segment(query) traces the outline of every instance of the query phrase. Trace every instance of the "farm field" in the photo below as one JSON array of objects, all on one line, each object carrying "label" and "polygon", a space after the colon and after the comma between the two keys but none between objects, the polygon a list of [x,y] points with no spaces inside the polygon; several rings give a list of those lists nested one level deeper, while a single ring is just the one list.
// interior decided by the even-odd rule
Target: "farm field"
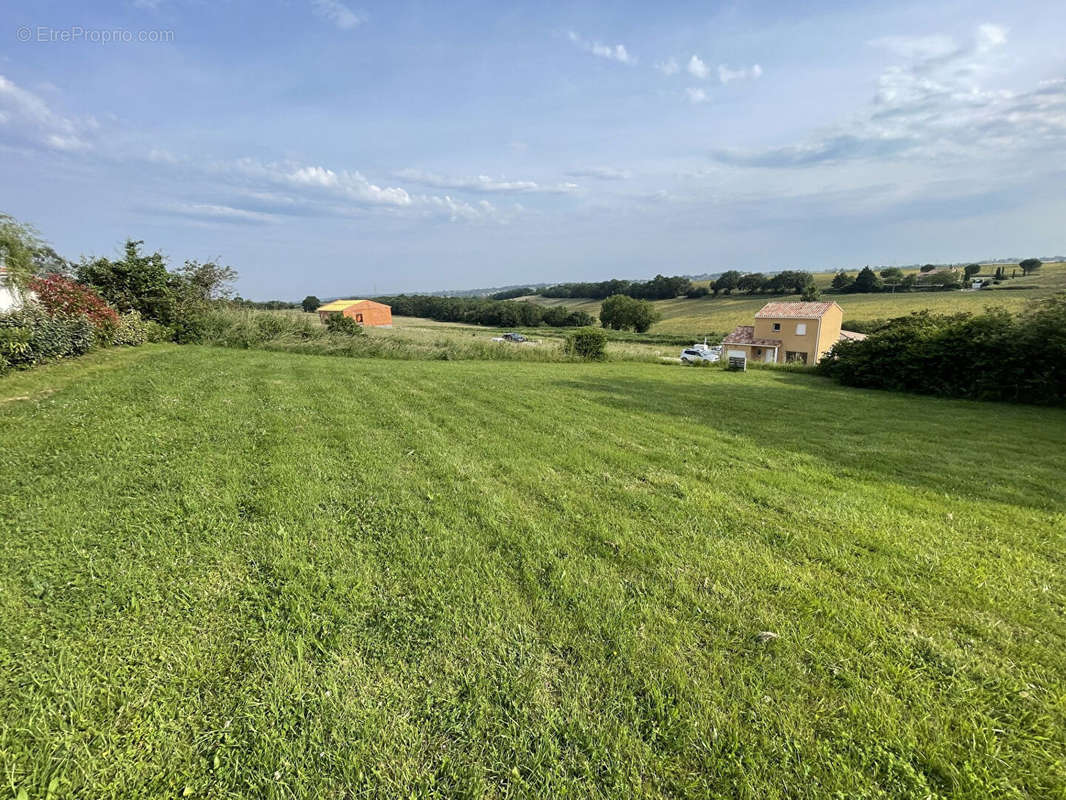
[{"label": "farm field", "polygon": [[[1066,291],[1066,263],[1046,263],[1041,270],[1027,277],[1017,277],[989,290],[973,291],[877,293],[873,294],[825,294],[821,299],[837,301],[843,308],[845,328],[849,320],[867,320],[900,316],[927,309],[936,313],[981,312],[988,306],[1001,306],[1018,312],[1031,300]],[[797,299],[796,296],[748,295],[734,293],[729,296],[653,301],[664,318],[652,327],[651,333],[685,334],[697,338],[705,335],[720,336],[741,324],[751,324],[754,314],[767,302],[774,299]],[[597,316],[602,300],[545,298],[538,296],[524,298],[545,305],[564,305]],[[816,284],[825,289],[832,279],[834,273],[816,273]],[[988,267],[981,273],[991,275],[994,267]]]},{"label": "farm field", "polygon": [[1063,565],[1066,524],[1066,412],[845,389],[816,376],[770,371],[735,373],[638,363],[576,364],[360,360],[192,346],[113,349],[0,379],[0,781],[0,795],[16,797],[697,797],[762,798],[1061,797],[1066,783],[1066,588]]},{"label": "farm field", "polygon": [[[545,327],[527,328],[499,328],[412,317],[394,316],[392,327],[368,327],[364,329],[369,337],[402,346],[409,346],[412,350],[432,354],[432,348],[448,349],[450,345],[459,347],[473,343],[498,347],[505,355],[514,355],[516,350],[525,352],[526,356],[542,355],[544,360],[561,359],[565,337],[570,329]],[[683,344],[677,342],[663,343],[643,335],[612,332],[605,351],[610,360],[655,361],[662,357],[676,358]],[[529,345],[517,345],[506,343],[491,345],[491,339],[511,331],[521,331],[533,343]],[[319,321],[317,315],[296,311],[262,312],[263,313],[292,314],[311,319],[316,325]]]}]

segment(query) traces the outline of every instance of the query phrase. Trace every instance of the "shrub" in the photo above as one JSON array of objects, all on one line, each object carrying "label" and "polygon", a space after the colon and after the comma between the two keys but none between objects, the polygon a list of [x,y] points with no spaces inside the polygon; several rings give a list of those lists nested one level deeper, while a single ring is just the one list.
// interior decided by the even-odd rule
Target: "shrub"
[{"label": "shrub", "polygon": [[172,341],[175,335],[175,331],[171,328],[163,325],[153,320],[145,320],[146,341],[153,343]]},{"label": "shrub", "polygon": [[118,325],[120,316],[90,287],[60,275],[50,275],[43,277],[35,277],[30,279],[28,286],[37,296],[37,300],[44,310],[54,317],[71,319],[81,317],[86,318],[95,328],[103,330]]},{"label": "shrub", "polygon": [[330,333],[347,336],[359,336],[365,334],[362,326],[353,319],[340,313],[333,313],[328,316],[326,320],[326,325],[327,329]]},{"label": "shrub", "polygon": [[29,306],[0,316],[0,353],[11,366],[24,368],[48,361],[81,355],[90,350],[96,341],[97,331],[90,322],[82,317],[72,319],[51,316],[38,307]]},{"label": "shrub", "polygon": [[1002,309],[992,309],[983,314],[936,315],[924,312],[892,320],[864,341],[839,341],[819,366],[819,370],[847,385],[977,399],[1050,405],[1066,405],[1066,295],[1043,302],[1016,316]]},{"label": "shrub", "polygon": [[203,342],[205,337],[206,314],[192,314],[175,320],[171,328],[173,332],[173,340],[180,344],[195,344]]},{"label": "shrub", "polygon": [[565,349],[568,356],[579,358],[600,361],[605,360],[608,337],[605,331],[596,328],[586,327],[569,333],[566,338]]},{"label": "shrub", "polygon": [[159,324],[147,321],[136,311],[130,311],[120,317],[118,323],[112,332],[111,343],[120,346],[139,346],[149,340],[149,326]]}]

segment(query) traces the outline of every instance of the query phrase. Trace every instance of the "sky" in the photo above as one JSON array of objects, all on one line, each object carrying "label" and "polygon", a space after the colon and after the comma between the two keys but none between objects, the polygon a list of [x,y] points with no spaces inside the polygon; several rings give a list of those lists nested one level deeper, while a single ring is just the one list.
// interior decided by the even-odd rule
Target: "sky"
[{"label": "sky", "polygon": [[740,270],[828,269],[1057,254],[1066,251],[1066,2],[666,2],[530,3],[318,0],[151,0],[105,3],[0,0],[0,210],[32,224],[67,258],[114,255],[128,237],[166,254],[173,266],[187,259],[219,259],[239,270],[238,292],[253,299],[322,297]]}]

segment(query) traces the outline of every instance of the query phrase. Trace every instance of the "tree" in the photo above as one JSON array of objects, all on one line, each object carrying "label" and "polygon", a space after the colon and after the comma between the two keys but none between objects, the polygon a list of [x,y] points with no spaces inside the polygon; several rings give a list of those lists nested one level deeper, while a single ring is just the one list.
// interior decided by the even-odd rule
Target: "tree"
[{"label": "tree", "polygon": [[19,289],[24,288],[37,270],[36,256],[39,251],[48,246],[40,239],[36,230],[30,225],[19,222],[11,216],[0,213],[0,262],[5,266],[8,280]]},{"label": "tree", "polygon": [[956,272],[949,270],[942,270],[930,276],[922,282],[923,284],[930,287],[936,287],[944,289],[957,289],[961,288],[961,283]]},{"label": "tree", "polygon": [[831,284],[832,289],[839,292],[845,292],[850,290],[854,281],[846,271],[841,270],[833,277]]},{"label": "tree", "polygon": [[970,280],[975,275],[979,273],[981,269],[981,265],[977,263],[972,263],[964,266],[964,275],[966,280]]},{"label": "tree", "polygon": [[639,300],[620,294],[611,296],[605,299],[601,306],[600,319],[602,327],[618,330],[632,329],[638,332],[645,332],[659,319],[659,315],[650,302],[645,300]]},{"label": "tree", "polygon": [[736,288],[749,294],[754,294],[763,290],[767,283],[766,277],[761,273],[749,273],[742,276],[737,282]]},{"label": "tree", "polygon": [[925,273],[930,272],[936,269],[936,265],[928,263],[920,267],[920,272]]},{"label": "tree", "polygon": [[890,267],[880,270],[879,276],[886,281],[900,281],[904,278],[904,274],[903,270],[897,267]]},{"label": "tree", "polygon": [[309,313],[314,312],[318,307],[322,305],[321,301],[316,296],[310,295],[305,297],[301,304],[303,311]]},{"label": "tree", "polygon": [[1036,258],[1028,258],[1019,262],[1018,266],[1022,269],[1023,275],[1027,276],[1032,272],[1042,268],[1043,262]]},{"label": "tree", "polygon": [[730,270],[721,274],[712,285],[712,290],[716,296],[720,291],[727,295],[737,288],[738,281],[741,277],[741,273],[736,270]]},{"label": "tree", "polygon": [[167,270],[165,258],[159,251],[144,256],[140,251],[143,241],[127,240],[125,244],[123,258],[115,260],[100,258],[82,261],[76,268],[77,279],[95,288],[104,299],[121,312],[136,310],[149,319],[168,325],[175,320],[175,298],[170,274]]},{"label": "tree", "polygon": [[851,287],[851,291],[861,293],[879,292],[882,288],[882,281],[870,267],[866,266],[860,271]]},{"label": "tree", "polygon": [[801,300],[805,302],[810,302],[817,301],[820,296],[820,291],[816,285],[813,283],[808,284],[801,295]]},{"label": "tree", "polygon": [[228,266],[224,266],[212,261],[202,263],[195,260],[188,260],[173,275],[171,281],[177,291],[185,293],[190,301],[205,304],[220,300],[229,299],[232,295],[232,285],[237,277],[237,271]]}]

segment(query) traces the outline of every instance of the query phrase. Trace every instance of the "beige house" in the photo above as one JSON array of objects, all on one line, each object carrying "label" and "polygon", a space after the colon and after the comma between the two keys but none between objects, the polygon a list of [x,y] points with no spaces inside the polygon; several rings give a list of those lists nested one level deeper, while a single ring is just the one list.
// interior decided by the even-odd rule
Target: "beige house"
[{"label": "beige house", "polygon": [[840,339],[865,339],[864,334],[842,330],[842,309],[836,302],[770,302],[757,312],[752,326],[743,325],[736,328],[722,340],[723,358],[745,356],[748,360],[769,363],[791,363],[814,364]]}]

